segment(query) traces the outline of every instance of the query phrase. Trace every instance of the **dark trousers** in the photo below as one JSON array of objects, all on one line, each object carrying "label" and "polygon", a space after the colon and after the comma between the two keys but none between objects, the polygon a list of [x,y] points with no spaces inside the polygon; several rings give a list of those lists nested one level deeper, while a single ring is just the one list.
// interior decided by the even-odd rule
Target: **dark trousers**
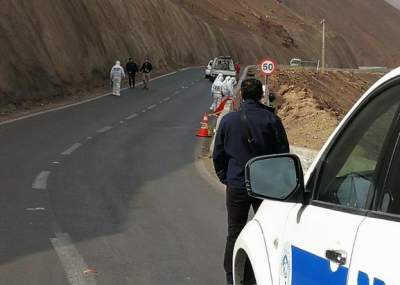
[{"label": "dark trousers", "polygon": [[128,73],[129,82],[129,86],[133,88],[135,87],[135,81],[136,73]]},{"label": "dark trousers", "polygon": [[[253,211],[256,212],[261,204],[262,202],[261,200],[251,197],[247,193],[246,189],[232,188],[228,186],[226,193],[226,204],[228,216],[228,233],[225,252],[224,265],[225,270],[228,284],[233,283],[232,267],[233,251],[235,243],[240,233],[246,224],[248,219],[248,214],[251,206],[253,207]],[[250,278],[254,279],[254,277],[248,276],[247,272],[245,275],[246,279]],[[251,284],[251,280],[249,284]]]}]

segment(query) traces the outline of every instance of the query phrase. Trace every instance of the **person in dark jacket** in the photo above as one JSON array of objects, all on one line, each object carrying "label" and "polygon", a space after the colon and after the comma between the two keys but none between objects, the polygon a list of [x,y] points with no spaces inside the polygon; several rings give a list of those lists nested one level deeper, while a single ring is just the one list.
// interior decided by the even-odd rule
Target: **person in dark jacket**
[{"label": "person in dark jacket", "polygon": [[132,58],[129,58],[129,60],[127,64],[126,63],[126,68],[128,75],[129,80],[129,84],[130,88],[135,88],[135,85],[136,73],[139,71],[138,68],[137,64],[134,62]]},{"label": "person in dark jacket", "polygon": [[150,74],[153,68],[152,65],[149,60],[147,56],[140,70],[142,72],[143,76],[144,89],[148,89],[149,88]]},{"label": "person in dark jacket", "polygon": [[[226,185],[226,204],[228,216],[228,233],[225,252],[224,265],[228,284],[233,284],[232,267],[232,258],[234,245],[239,234],[246,224],[250,207],[256,212],[262,201],[251,197],[247,193],[245,185],[245,165],[252,158],[257,156],[289,152],[289,146],[287,136],[281,120],[274,114],[274,110],[260,103],[263,93],[262,83],[256,79],[247,79],[242,82],[241,87],[241,96],[244,101],[241,106],[241,110],[227,114],[222,120],[216,135],[215,145],[213,153],[213,162],[216,173],[222,183]],[[255,276],[245,277],[252,279]]]}]

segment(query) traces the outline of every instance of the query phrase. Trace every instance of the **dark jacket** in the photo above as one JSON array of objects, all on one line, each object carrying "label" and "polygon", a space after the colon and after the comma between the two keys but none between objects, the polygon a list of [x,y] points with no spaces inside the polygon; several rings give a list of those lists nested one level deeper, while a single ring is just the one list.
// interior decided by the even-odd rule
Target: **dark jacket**
[{"label": "dark jacket", "polygon": [[137,64],[134,62],[128,62],[126,65],[126,67],[127,73],[132,74],[137,73],[139,71],[138,68]]},{"label": "dark jacket", "polygon": [[[289,152],[289,146],[286,133],[280,119],[274,114],[270,108],[252,100],[246,100],[241,106],[247,113],[249,130],[255,142],[256,148],[250,147],[246,139],[248,136],[244,128],[244,124],[241,118],[241,111],[233,112],[226,115],[221,121],[216,137],[213,155],[214,168],[221,182],[233,188],[245,188],[245,164],[252,158],[256,156]],[[256,149],[257,153],[254,153]]]},{"label": "dark jacket", "polygon": [[149,73],[151,72],[153,68],[151,63],[150,62],[147,62],[143,63],[143,64],[140,70],[140,71],[144,73]]}]

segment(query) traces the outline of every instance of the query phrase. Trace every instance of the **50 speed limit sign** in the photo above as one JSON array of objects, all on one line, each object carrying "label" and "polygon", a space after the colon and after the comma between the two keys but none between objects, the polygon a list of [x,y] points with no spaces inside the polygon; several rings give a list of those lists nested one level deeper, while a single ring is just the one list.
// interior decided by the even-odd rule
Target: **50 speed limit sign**
[{"label": "50 speed limit sign", "polygon": [[274,61],[270,60],[264,60],[261,64],[261,70],[264,74],[269,75],[271,75],[275,70],[276,65]]}]

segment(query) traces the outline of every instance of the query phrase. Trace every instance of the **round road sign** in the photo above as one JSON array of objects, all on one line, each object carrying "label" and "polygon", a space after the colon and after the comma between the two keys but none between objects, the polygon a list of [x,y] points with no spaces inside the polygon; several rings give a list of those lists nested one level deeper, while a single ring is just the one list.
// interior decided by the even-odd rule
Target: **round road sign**
[{"label": "round road sign", "polygon": [[261,69],[263,73],[267,75],[271,75],[275,70],[275,63],[271,60],[264,60],[261,65]]}]

